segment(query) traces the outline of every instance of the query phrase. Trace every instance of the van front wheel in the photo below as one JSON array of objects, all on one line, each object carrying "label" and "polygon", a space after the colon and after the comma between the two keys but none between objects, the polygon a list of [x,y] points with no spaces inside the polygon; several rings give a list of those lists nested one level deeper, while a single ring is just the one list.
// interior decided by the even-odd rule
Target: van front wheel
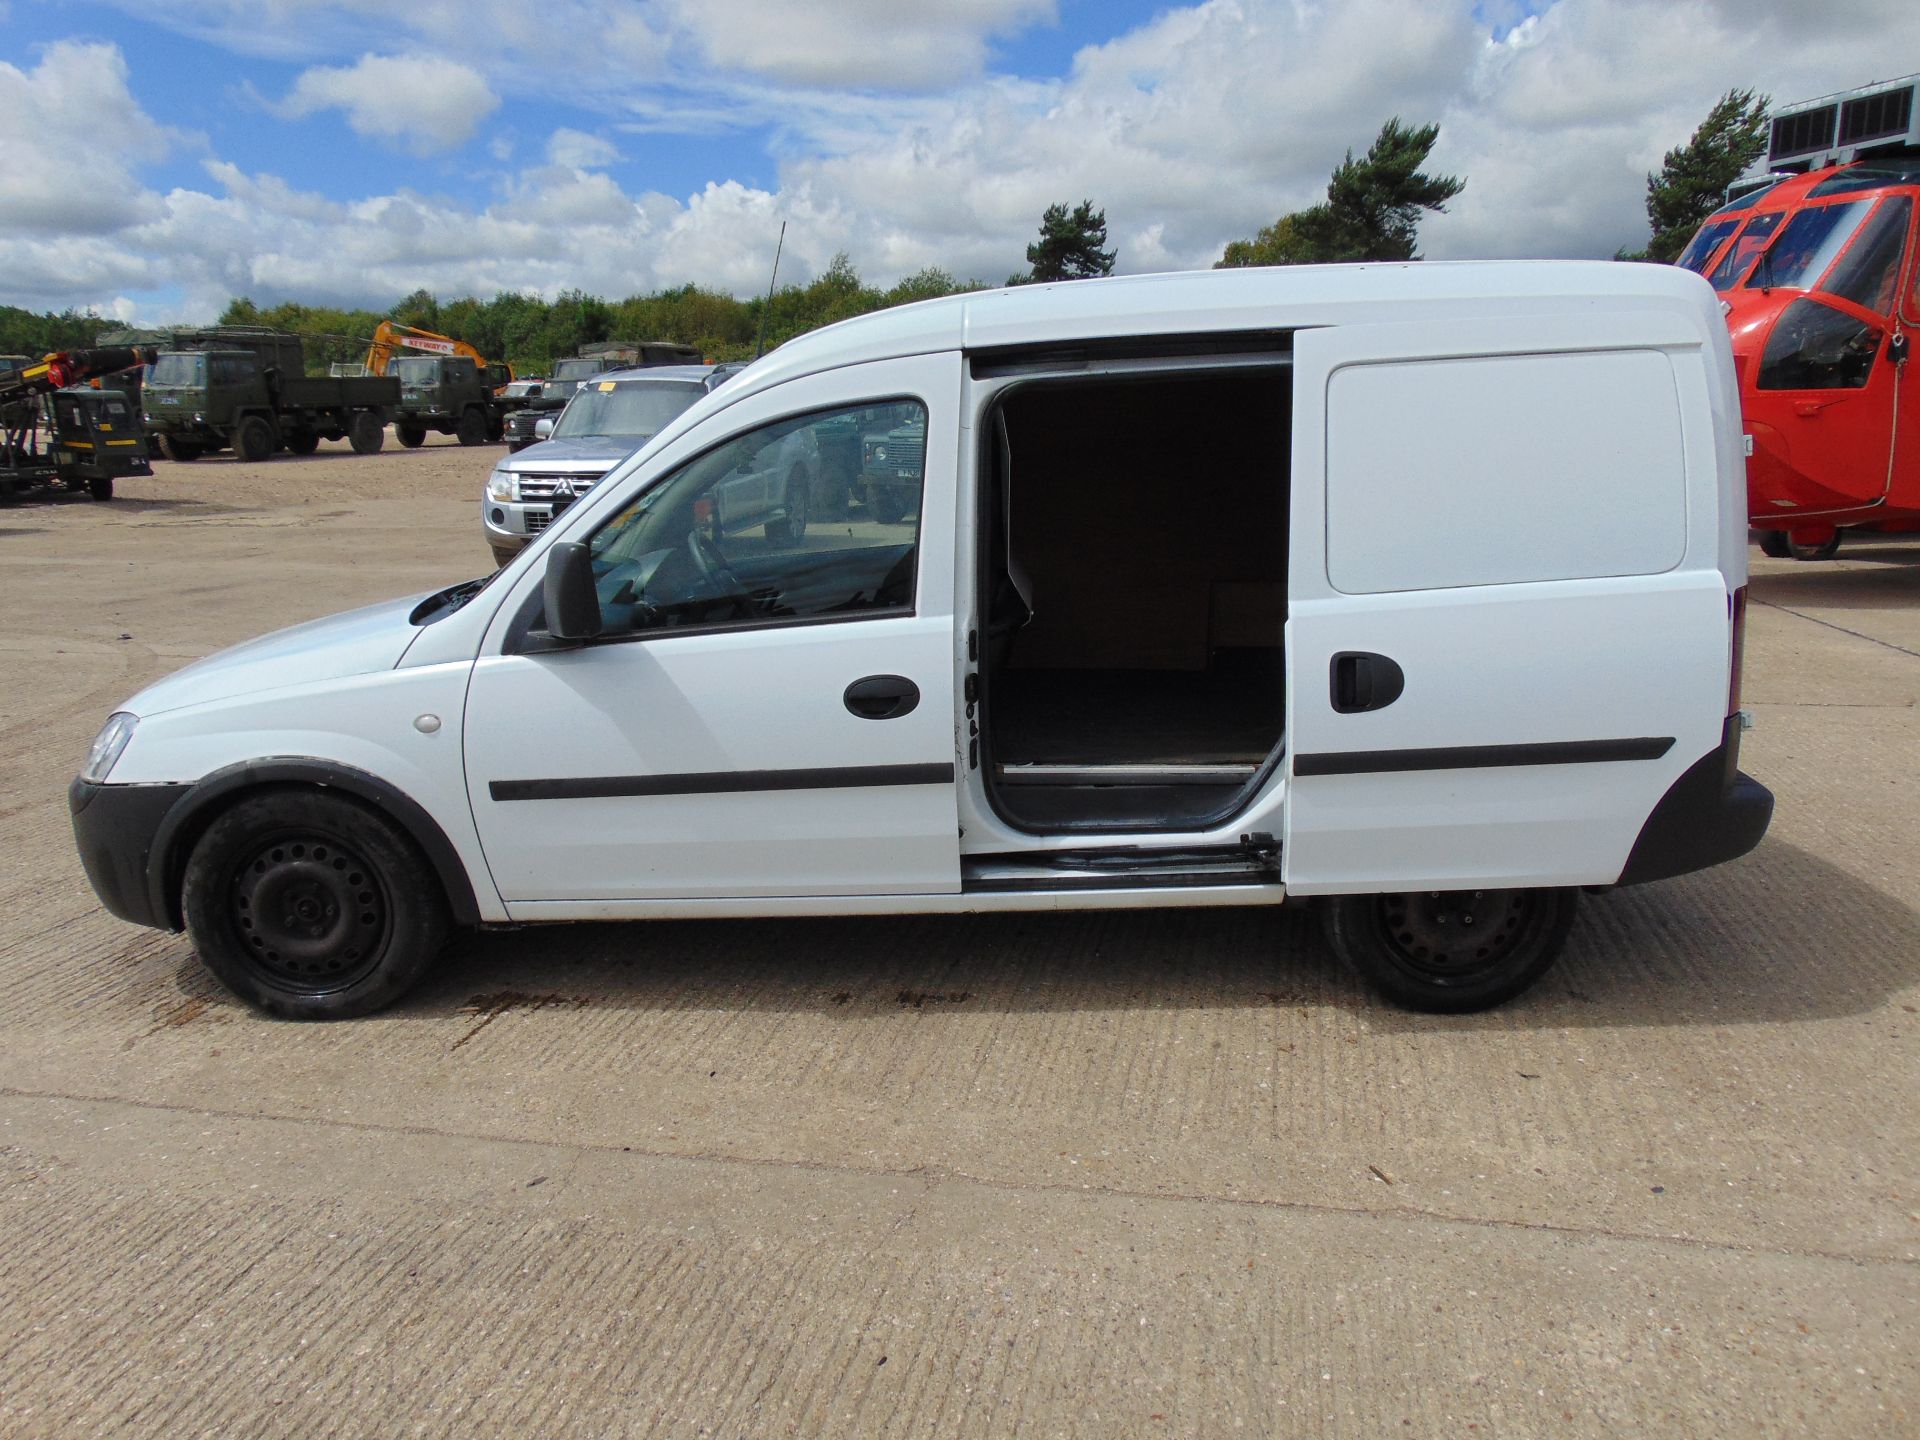
[{"label": "van front wheel", "polygon": [[448,909],[437,876],[406,834],[386,816],[355,801],[315,791],[277,790],[245,798],[214,820],[191,852],[183,882],[186,928],[202,961],[237,996],[270,1015],[303,1020],[347,1018],[381,1009],[412,987],[433,961],[449,929]]},{"label": "van front wheel", "polygon": [[1572,889],[1512,889],[1500,890],[1402,893],[1335,897],[1323,902],[1323,928],[1330,948],[1386,999],[1405,1008],[1434,1013],[1464,1013],[1492,1008],[1526,990],[1546,972],[1563,949],[1574,919],[1579,892]]}]

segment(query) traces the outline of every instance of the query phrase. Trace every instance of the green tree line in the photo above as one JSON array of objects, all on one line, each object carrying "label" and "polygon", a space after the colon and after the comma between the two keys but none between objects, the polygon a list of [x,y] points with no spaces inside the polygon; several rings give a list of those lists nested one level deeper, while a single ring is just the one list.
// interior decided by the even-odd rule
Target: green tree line
[{"label": "green tree line", "polygon": [[219,324],[264,326],[303,337],[310,367],[359,359],[382,318],[464,340],[492,361],[504,359],[525,375],[543,373],[582,346],[612,339],[670,341],[694,346],[714,361],[750,358],[765,310],[767,349],[814,328],[868,312],[981,287],[960,283],[946,271],[930,267],[885,289],[863,283],[843,253],[817,279],[746,300],[692,284],[611,301],[576,290],[564,291],[550,301],[525,293],[501,292],[488,301],[470,296],[443,300],[423,288],[401,299],[387,313],[339,309],[288,302],[264,307],[244,297],[232,301],[219,317]]}]

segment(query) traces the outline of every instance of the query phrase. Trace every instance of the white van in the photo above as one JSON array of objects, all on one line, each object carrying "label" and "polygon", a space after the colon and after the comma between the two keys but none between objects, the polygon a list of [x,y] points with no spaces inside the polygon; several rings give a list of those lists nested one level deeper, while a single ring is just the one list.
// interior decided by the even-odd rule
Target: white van
[{"label": "white van", "polygon": [[[450,927],[545,921],[1261,904],[1322,896],[1332,945],[1395,1002],[1440,1011],[1494,1005],[1535,981],[1565,942],[1579,890],[1658,879],[1744,854],[1765,832],[1772,796],[1735,769],[1746,532],[1735,375],[1714,292],[1689,271],[1612,263],[1422,264],[1172,274],[977,293],[874,314],[796,339],[684,413],[493,578],[308,624],[207,658],[145,690],[108,721],[70,795],[78,844],[95,890],[119,917],[188,931],[208,967],[253,1005],[287,1017],[351,1016],[391,1002],[423,973]],[[888,466],[918,501],[861,507],[793,534],[743,501],[800,432],[826,461]]]}]

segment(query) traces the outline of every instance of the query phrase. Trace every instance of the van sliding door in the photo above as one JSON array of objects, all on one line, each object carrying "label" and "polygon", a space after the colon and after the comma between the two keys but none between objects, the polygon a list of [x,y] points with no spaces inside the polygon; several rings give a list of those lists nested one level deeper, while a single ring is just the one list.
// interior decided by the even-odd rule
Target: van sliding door
[{"label": "van sliding door", "polygon": [[1608,883],[1616,879],[1647,816],[1680,773],[1719,743],[1728,682],[1728,594],[1719,570],[1712,403],[1696,317],[1678,310],[1306,330],[1297,335],[1288,637],[1288,794],[1282,866],[1289,891],[1306,894]]}]

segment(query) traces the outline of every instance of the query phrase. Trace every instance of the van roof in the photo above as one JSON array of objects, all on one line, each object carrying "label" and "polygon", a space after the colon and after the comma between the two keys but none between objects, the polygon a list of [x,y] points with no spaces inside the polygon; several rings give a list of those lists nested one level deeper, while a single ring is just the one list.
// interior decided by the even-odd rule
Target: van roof
[{"label": "van roof", "polygon": [[1716,296],[1699,276],[1672,266],[1601,261],[1418,262],[1250,268],[1155,274],[1021,286],[933,299],[859,316],[797,337],[757,362],[726,387],[732,399],[829,367],[958,349],[973,350],[1093,339],[1294,329],[1338,323],[1442,318],[1448,310],[1469,307],[1481,315],[1503,308],[1538,310],[1541,301],[1561,301],[1585,308],[1677,308],[1697,310],[1704,335],[1719,321]]}]

